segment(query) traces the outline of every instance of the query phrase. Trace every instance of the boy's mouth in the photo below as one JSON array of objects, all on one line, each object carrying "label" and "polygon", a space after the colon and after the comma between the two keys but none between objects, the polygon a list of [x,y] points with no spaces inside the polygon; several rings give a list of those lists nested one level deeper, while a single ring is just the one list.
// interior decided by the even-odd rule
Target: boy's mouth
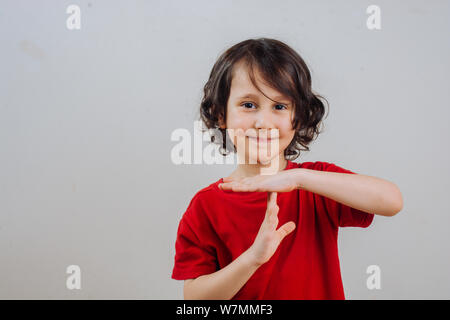
[{"label": "boy's mouth", "polygon": [[278,139],[276,138],[268,138],[258,137],[248,136],[248,137],[250,140],[255,141],[259,143],[268,142],[272,141],[274,139]]}]

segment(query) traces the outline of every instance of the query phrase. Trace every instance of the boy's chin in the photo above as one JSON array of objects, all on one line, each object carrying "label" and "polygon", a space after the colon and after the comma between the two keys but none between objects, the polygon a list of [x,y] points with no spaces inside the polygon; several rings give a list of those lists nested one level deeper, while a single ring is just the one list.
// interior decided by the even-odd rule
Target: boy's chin
[{"label": "boy's chin", "polygon": [[270,156],[266,156],[254,158],[250,158],[249,161],[250,164],[256,164],[266,166],[268,166],[272,164],[278,159],[278,155],[271,157]]}]

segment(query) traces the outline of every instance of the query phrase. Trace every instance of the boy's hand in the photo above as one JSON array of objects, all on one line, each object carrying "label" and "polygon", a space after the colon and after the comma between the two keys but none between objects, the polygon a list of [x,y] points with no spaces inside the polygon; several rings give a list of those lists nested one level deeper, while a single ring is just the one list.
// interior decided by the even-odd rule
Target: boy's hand
[{"label": "boy's hand", "polygon": [[227,178],[223,178],[224,183],[219,184],[219,188],[223,190],[231,190],[235,192],[289,192],[293,190],[298,188],[297,182],[295,180],[294,174],[296,169],[291,169],[293,170],[281,171],[275,174],[269,175],[257,175],[253,177],[244,178],[238,179]]},{"label": "boy's hand", "polygon": [[258,233],[252,245],[248,250],[253,261],[258,266],[263,264],[269,260],[275,252],[282,240],[296,228],[295,223],[291,221],[286,223],[277,230],[276,229],[278,225],[278,216],[279,208],[276,201],[277,197],[277,192],[269,192],[268,197],[267,208],[265,216]]}]

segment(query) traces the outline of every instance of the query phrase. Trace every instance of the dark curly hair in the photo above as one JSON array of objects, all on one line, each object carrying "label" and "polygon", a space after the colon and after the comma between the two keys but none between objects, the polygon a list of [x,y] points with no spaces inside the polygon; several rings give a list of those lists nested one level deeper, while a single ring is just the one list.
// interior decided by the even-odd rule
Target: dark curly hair
[{"label": "dark curly hair", "polygon": [[[304,61],[298,53],[286,44],[278,40],[265,38],[245,40],[232,46],[219,57],[213,67],[208,80],[204,87],[204,95],[201,102],[200,111],[200,119],[206,126],[206,130],[213,129],[219,135],[211,134],[211,141],[220,145],[220,153],[224,156],[228,155],[231,151],[236,152],[236,147],[231,142],[225,129],[219,127],[222,119],[226,124],[226,116],[227,106],[233,73],[233,68],[236,63],[243,61],[250,71],[250,78],[254,86],[261,92],[255,81],[254,70],[254,65],[270,86],[291,98],[294,106],[294,117],[292,125],[295,130],[295,134],[290,144],[283,152],[286,159],[293,160],[300,156],[300,151],[309,151],[308,144],[316,138],[320,132],[319,128],[325,112],[325,107],[321,99],[325,100],[329,104],[326,99],[312,91],[310,71]],[[235,150],[229,150],[226,146],[233,146]]]}]

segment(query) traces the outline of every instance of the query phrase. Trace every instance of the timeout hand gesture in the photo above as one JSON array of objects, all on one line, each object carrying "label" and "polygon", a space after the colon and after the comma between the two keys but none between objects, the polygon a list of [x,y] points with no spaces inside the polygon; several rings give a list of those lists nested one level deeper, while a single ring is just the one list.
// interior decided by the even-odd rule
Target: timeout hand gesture
[{"label": "timeout hand gesture", "polygon": [[262,265],[270,259],[275,252],[282,240],[296,228],[295,223],[292,221],[286,223],[277,230],[277,227],[279,222],[278,217],[279,208],[276,201],[277,197],[277,192],[269,192],[268,195],[267,207],[265,217],[261,225],[258,233],[252,245],[249,249],[249,251],[254,262],[258,265]]}]

